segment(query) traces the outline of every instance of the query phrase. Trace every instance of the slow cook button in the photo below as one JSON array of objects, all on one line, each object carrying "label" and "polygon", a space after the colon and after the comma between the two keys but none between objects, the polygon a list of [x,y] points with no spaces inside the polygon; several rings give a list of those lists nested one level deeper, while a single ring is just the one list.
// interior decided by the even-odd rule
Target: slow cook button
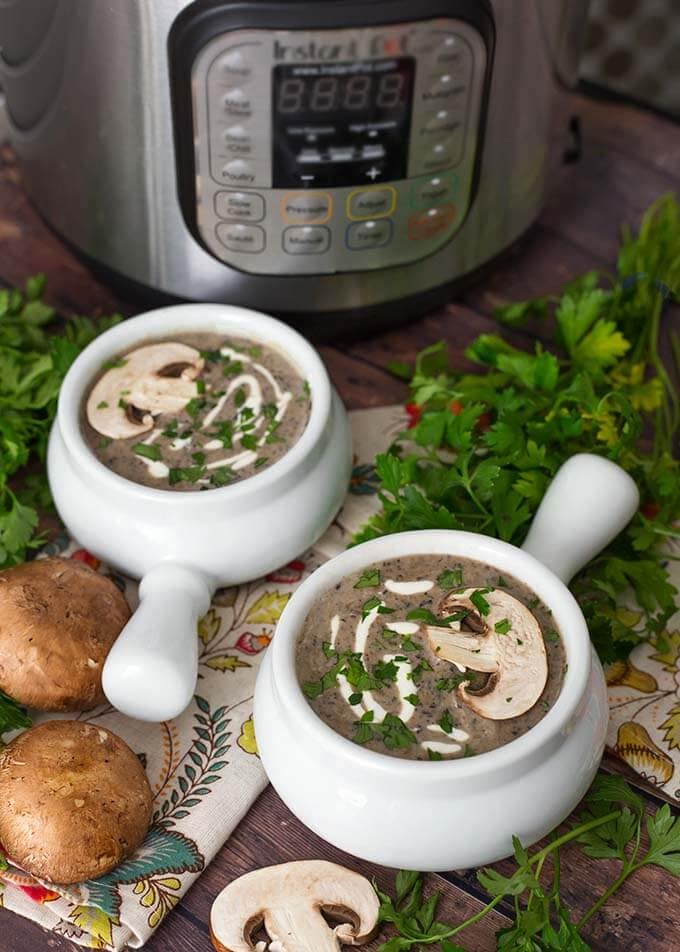
[{"label": "slow cook button", "polygon": [[286,223],[295,224],[324,224],[330,219],[332,210],[332,200],[330,194],[322,192],[296,192],[285,194],[281,200],[281,217]]},{"label": "slow cook button", "polygon": [[360,220],[377,218],[389,216],[394,210],[396,203],[396,190],[392,187],[363,190],[356,190],[350,193],[347,202],[347,217],[353,220]]},{"label": "slow cook button", "polygon": [[425,211],[416,213],[409,218],[407,228],[409,240],[422,240],[435,237],[447,230],[456,217],[456,209],[451,203],[437,207],[428,209]]},{"label": "slow cook button", "polygon": [[234,191],[220,191],[215,194],[215,209],[218,217],[232,220],[257,222],[263,220],[265,213],[265,203],[263,197],[259,194]]},{"label": "slow cook button", "polygon": [[287,254],[298,255],[320,254],[326,252],[330,246],[331,237],[329,228],[318,226],[293,226],[285,229],[283,233],[283,249]]},{"label": "slow cook button", "polygon": [[219,241],[230,251],[248,253],[259,253],[264,250],[266,242],[265,230],[257,225],[219,223],[216,228],[216,234]]},{"label": "slow cook button", "polygon": [[225,164],[222,170],[222,177],[224,182],[228,184],[246,186],[255,184],[256,180],[256,174],[254,166],[251,163],[241,159],[235,159]]},{"label": "slow cook button", "polygon": [[391,219],[381,219],[377,220],[356,222],[348,226],[346,236],[346,242],[349,249],[358,251],[382,247],[390,242],[393,232],[393,223]]}]

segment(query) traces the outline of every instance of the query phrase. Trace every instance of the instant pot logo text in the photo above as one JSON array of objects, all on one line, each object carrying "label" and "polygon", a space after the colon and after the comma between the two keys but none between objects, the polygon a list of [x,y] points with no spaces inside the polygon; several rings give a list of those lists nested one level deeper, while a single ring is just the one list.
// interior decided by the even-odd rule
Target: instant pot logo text
[{"label": "instant pot logo text", "polygon": [[284,42],[276,38],[274,42],[274,59],[278,62],[302,63],[307,62],[327,62],[356,59],[367,55],[373,57],[385,55],[392,56],[407,52],[408,34],[397,37],[377,34],[371,37],[367,49],[360,49],[359,41],[355,38],[342,42],[321,42],[315,39],[298,44]]}]

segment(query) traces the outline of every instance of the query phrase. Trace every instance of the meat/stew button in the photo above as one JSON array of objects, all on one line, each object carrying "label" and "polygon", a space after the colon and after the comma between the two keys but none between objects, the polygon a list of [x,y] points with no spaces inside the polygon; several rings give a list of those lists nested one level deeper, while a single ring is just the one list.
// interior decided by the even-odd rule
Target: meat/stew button
[{"label": "meat/stew button", "polygon": [[444,204],[412,215],[408,220],[407,231],[410,240],[420,240],[433,238],[447,230],[456,217],[456,208],[451,204]]}]

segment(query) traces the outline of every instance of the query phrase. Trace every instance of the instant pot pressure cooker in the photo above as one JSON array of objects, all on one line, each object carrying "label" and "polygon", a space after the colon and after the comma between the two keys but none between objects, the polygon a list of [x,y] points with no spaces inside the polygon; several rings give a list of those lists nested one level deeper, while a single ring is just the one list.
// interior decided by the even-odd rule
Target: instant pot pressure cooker
[{"label": "instant pot pressure cooker", "polygon": [[586,3],[579,0],[265,0],[187,3],[177,0],[6,0],[0,6],[0,80],[5,89],[13,140],[30,197],[54,229],[93,262],[135,283],[175,297],[227,302],[291,316],[313,315],[318,324],[385,313],[392,321],[434,303],[444,287],[505,249],[536,218],[542,199],[556,74],[577,48]]}]

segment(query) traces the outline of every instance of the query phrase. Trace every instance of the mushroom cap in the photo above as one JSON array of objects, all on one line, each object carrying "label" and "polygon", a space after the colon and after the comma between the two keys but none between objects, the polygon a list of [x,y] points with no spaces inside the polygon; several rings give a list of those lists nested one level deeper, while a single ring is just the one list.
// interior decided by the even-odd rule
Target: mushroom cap
[{"label": "mushroom cap", "polygon": [[15,738],[0,754],[0,840],[13,861],[33,876],[53,883],[70,884],[103,875],[131,854],[142,841],[149,827],[152,813],[152,795],[146,775],[137,757],[122,739],[106,729],[84,722],[56,720],[33,727]]},{"label": "mushroom cap", "polygon": [[105,659],[118,635],[130,617],[130,610],[124,596],[112,581],[79,561],[60,558],[38,559],[0,572],[0,689],[23,705],[46,711],[71,711],[88,710],[106,701],[102,687],[102,671]]},{"label": "mushroom cap", "polygon": [[[120,365],[108,369],[94,385],[86,402],[86,415],[89,423],[98,432],[113,439],[123,439],[139,436],[153,427],[153,415],[165,412],[180,412],[197,393],[195,379],[205,364],[196,348],[176,342],[169,341],[146,345],[132,351],[121,358]],[[128,413],[125,404],[142,411],[134,420]]]},{"label": "mushroom cap", "polygon": [[[450,629],[425,626],[433,650],[439,658],[463,665],[473,670],[491,674],[486,691],[479,693],[469,692],[465,681],[457,688],[462,700],[480,716],[493,720],[503,720],[517,717],[531,709],[538,701],[546,685],[548,674],[547,654],[541,628],[533,613],[518,599],[502,589],[494,589],[483,594],[490,607],[487,616],[481,616],[469,597],[480,589],[470,588],[458,593],[449,593],[440,605],[440,612],[444,615],[452,614],[458,608],[466,608],[480,618],[485,630],[477,634],[466,634],[458,623]],[[510,629],[505,633],[498,632],[495,626],[506,619]]]},{"label": "mushroom cap", "polygon": [[[255,948],[251,936],[263,921],[272,943],[279,942],[284,952],[333,952],[340,948],[340,943],[359,946],[371,938],[378,924],[379,902],[373,887],[364,876],[333,863],[308,859],[255,870],[233,881],[218,896],[212,906],[210,924],[213,944],[219,952],[252,952]],[[323,917],[320,909],[344,920],[333,930]]]}]

